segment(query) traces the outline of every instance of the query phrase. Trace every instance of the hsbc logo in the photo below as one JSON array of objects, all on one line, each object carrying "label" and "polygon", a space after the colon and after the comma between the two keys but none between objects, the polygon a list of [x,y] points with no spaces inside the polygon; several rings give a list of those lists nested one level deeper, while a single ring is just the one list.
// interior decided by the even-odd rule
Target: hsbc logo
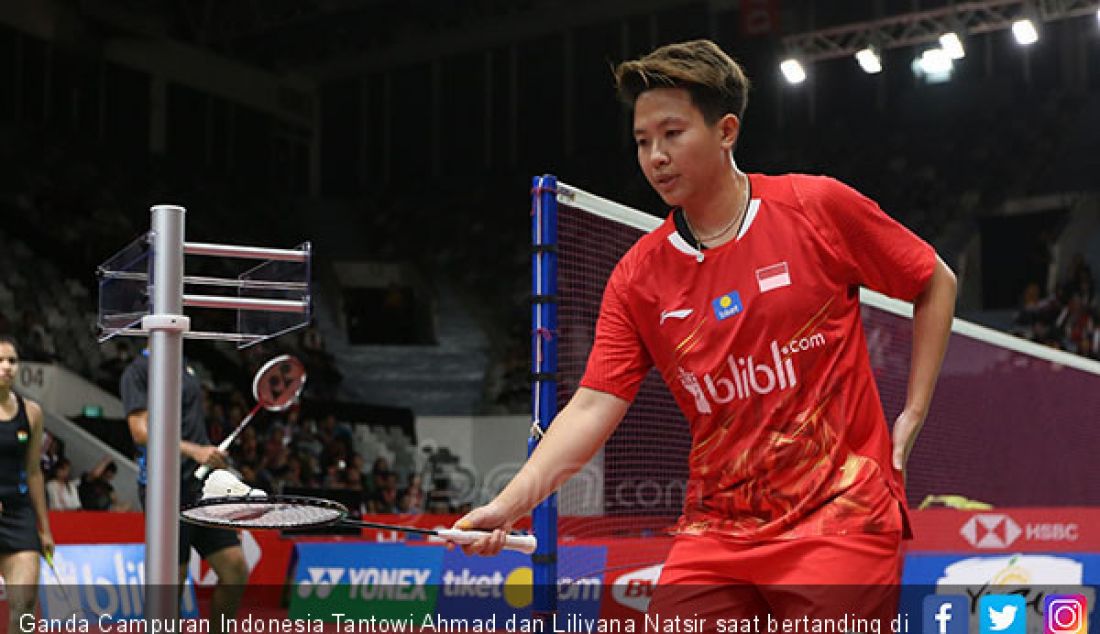
[{"label": "hsbc logo", "polygon": [[973,516],[965,523],[960,531],[961,535],[974,547],[991,549],[1006,548],[1014,542],[1022,533],[1020,526],[1007,515],[999,514],[984,514]]},{"label": "hsbc logo", "polygon": [[1078,523],[1027,523],[1023,528],[1009,516],[1001,514],[982,514],[971,517],[961,528],[960,533],[968,543],[977,548],[988,549],[1006,549],[1022,536],[1025,542],[1053,542],[1062,541],[1075,542],[1080,539],[1080,529]]}]

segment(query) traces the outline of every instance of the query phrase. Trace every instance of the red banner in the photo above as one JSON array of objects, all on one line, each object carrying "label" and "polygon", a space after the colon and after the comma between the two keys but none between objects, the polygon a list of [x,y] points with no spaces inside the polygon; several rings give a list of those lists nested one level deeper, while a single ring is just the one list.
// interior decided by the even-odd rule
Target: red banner
[{"label": "red banner", "polygon": [[[122,513],[108,512],[75,511],[71,512],[50,512],[51,528],[56,544],[134,543],[143,543],[145,536],[144,514],[135,512]],[[285,582],[294,541],[282,537],[278,531],[241,531],[241,538],[244,554],[250,570],[249,585],[282,587]],[[194,561],[191,570],[192,576],[199,587],[213,585],[216,578],[204,560],[201,564]]]},{"label": "red banner", "polygon": [[1070,507],[1029,508],[996,509],[987,511],[961,511],[950,509],[929,509],[912,513],[912,520],[915,539],[907,544],[908,551],[968,552],[993,553],[1020,552],[1100,552],[1100,508]]}]

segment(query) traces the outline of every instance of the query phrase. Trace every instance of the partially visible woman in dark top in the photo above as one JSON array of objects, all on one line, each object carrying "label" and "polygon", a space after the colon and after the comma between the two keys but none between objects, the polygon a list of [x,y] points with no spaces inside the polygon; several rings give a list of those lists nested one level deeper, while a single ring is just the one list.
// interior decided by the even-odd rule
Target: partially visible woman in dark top
[{"label": "partially visible woman in dark top", "polygon": [[22,615],[35,613],[40,553],[52,556],[54,543],[49,524],[43,474],[39,465],[43,430],[43,414],[39,405],[16,394],[13,390],[19,359],[15,341],[9,337],[0,335],[0,575],[4,577],[9,607],[8,632],[16,632]]}]

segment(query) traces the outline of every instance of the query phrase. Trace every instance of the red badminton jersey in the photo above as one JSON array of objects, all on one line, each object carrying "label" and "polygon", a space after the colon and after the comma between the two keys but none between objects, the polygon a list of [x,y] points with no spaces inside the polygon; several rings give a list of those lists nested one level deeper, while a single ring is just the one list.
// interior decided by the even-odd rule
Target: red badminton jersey
[{"label": "red badminton jersey", "polygon": [[789,539],[800,536],[899,531],[907,527],[901,474],[891,466],[891,440],[871,370],[860,318],[859,285],[899,298],[912,301],[925,287],[935,267],[935,250],[884,213],[874,202],[834,179],[801,175],[750,175],[752,201],[738,238],[700,255],[676,230],[673,213],[659,228],[639,240],[617,265],[606,286],[593,347],[581,385],[632,400],[650,366],[657,367],[689,422],[693,441],[690,457],[690,480],[677,530],[683,533],[716,532],[737,540]]}]

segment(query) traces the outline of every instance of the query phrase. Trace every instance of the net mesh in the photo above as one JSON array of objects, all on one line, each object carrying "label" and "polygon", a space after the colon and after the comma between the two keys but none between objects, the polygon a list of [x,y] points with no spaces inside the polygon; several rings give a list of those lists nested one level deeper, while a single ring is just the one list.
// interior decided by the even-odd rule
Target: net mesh
[{"label": "net mesh", "polygon": [[[599,454],[580,474],[564,486],[558,499],[561,516],[603,516],[601,523],[584,522],[580,533],[631,534],[660,529],[672,523],[680,511],[686,478],[690,437],[687,424],[657,371],[650,371],[625,418]],[[558,205],[559,376],[558,407],[563,408],[578,387],[594,337],[596,320],[606,280],[619,259],[644,232],[570,206]],[[562,532],[571,532],[565,518]]]},{"label": "net mesh", "polygon": [[[907,496],[914,507],[930,495],[955,494],[1001,506],[1082,505],[1100,500],[1100,479],[1088,477],[1100,438],[1095,412],[1100,411],[1100,363],[1095,372],[1067,367],[981,338],[954,333],[951,339],[930,414],[908,463]],[[687,424],[660,377],[652,370],[623,422],[601,452],[580,475],[562,489],[559,499],[562,536],[588,537],[654,533],[670,525],[681,510],[690,441]],[[559,346],[559,410],[573,395],[584,370],[605,283],[617,261],[644,232],[566,204],[558,204]],[[887,420],[892,423],[905,402],[911,341],[912,320],[864,302],[863,320],[869,353]]]},{"label": "net mesh", "polygon": [[180,511],[183,519],[199,524],[239,528],[274,529],[309,527],[329,524],[343,519],[347,513],[346,509],[335,503],[325,500],[291,499],[284,500],[268,499],[255,501],[226,499],[224,500],[205,500],[200,504]]},{"label": "net mesh", "polygon": [[[981,335],[952,333],[929,415],[908,462],[907,496],[914,507],[931,495],[955,494],[1000,506],[1059,506],[1090,505],[1100,498],[1100,480],[1090,476],[1096,450],[1100,445],[1100,426],[1096,425],[1096,412],[1100,410],[1100,364],[1079,361],[1086,369],[1070,367],[1051,360],[1051,355],[1041,348],[1034,353],[1020,352]],[[868,349],[887,420],[892,422],[904,405],[912,339],[912,320],[864,303],[863,320]]]}]

